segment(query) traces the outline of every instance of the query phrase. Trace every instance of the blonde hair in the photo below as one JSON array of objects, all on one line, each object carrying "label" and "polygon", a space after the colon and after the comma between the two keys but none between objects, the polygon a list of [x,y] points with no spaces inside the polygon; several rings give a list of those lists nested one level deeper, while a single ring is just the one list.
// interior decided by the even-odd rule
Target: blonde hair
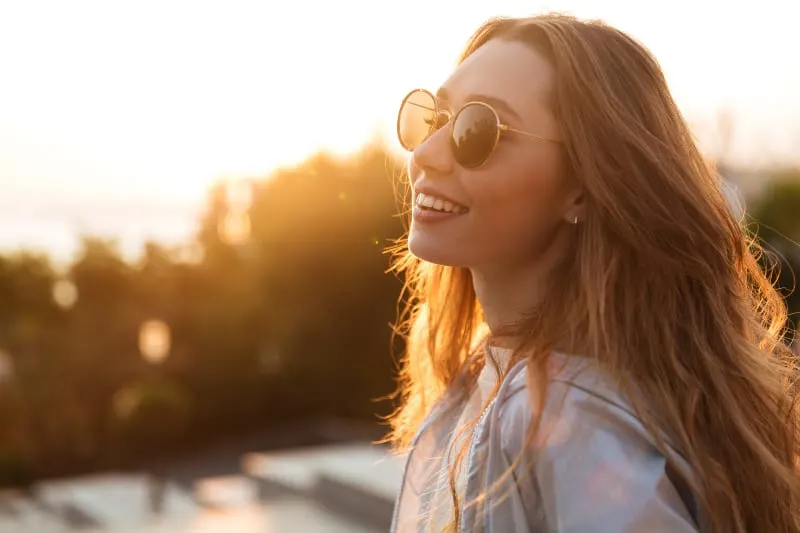
[{"label": "blonde hair", "polygon": [[[798,453],[798,418],[794,390],[795,362],[785,343],[786,307],[757,262],[761,250],[731,213],[714,172],[704,161],[653,56],[630,36],[602,23],[553,14],[520,19],[502,18],[487,21],[470,39],[461,60],[495,38],[525,42],[547,57],[556,71],[551,105],[563,132],[566,168],[585,186],[586,211],[567,259],[555,270],[541,310],[520,325],[529,366],[537,369],[555,348],[595,359],[616,382],[666,457],[672,456],[658,435],[667,432],[687,459],[694,474],[687,480],[714,531],[799,531],[800,492],[796,464]],[[391,442],[404,449],[433,404],[463,370],[483,319],[468,269],[428,264],[413,257],[403,243],[396,250],[395,269],[406,274],[406,308],[399,321],[407,345],[400,375],[402,404],[392,418]],[[459,502],[452,486],[455,509],[454,526],[458,526]]]}]

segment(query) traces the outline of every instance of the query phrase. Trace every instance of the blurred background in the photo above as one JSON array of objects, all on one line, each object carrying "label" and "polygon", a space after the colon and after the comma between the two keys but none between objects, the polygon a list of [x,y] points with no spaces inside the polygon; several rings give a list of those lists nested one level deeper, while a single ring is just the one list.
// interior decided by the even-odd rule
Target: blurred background
[{"label": "blurred background", "polygon": [[675,96],[709,159],[717,164],[734,207],[759,234],[782,269],[779,283],[793,312],[800,310],[793,274],[800,268],[800,83],[796,27],[800,6],[793,1],[727,2],[678,0],[662,6],[618,0],[456,2],[408,0],[402,2],[86,1],[0,0],[0,532],[96,531],[137,533],[386,531],[403,464],[376,442],[385,432],[400,345],[390,337],[402,280],[387,273],[386,247],[403,234],[396,193],[405,159],[394,139],[394,117],[401,98],[413,87],[436,88],[448,75],[468,35],[490,15],[525,15],[552,9],[605,20],[642,40],[661,61]]}]

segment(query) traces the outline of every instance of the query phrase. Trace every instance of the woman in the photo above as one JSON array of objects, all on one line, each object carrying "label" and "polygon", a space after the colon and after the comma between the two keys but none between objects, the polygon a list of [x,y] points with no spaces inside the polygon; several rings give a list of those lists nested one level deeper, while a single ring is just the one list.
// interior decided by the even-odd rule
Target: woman
[{"label": "woman", "polygon": [[407,351],[402,372],[402,405],[392,419],[394,445],[410,452],[394,520],[394,531],[589,532],[799,532],[798,422],[791,385],[794,369],[783,337],[786,314],[782,301],[758,266],[753,244],[730,211],[714,173],[707,167],[652,55],[629,36],[604,24],[549,15],[488,21],[472,37],[456,70],[436,94],[415,90],[404,100],[397,123],[401,143],[413,153],[408,166],[414,201],[407,248],[401,247],[396,269],[406,272],[410,306],[406,322]]}]

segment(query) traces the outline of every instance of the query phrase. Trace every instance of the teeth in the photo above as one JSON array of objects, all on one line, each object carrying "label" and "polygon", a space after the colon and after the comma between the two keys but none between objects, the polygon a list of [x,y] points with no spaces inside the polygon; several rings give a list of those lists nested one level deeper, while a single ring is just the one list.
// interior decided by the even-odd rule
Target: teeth
[{"label": "teeth", "polygon": [[452,203],[448,201],[428,195],[419,192],[416,198],[416,204],[419,206],[439,211],[448,212],[459,214],[466,212],[466,208]]}]

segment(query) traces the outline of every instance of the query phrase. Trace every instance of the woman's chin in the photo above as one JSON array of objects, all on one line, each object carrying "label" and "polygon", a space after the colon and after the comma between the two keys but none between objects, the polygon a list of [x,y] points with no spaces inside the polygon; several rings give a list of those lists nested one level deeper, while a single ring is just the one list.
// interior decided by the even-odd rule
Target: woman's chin
[{"label": "woman's chin", "polygon": [[417,232],[412,229],[408,238],[408,248],[412,255],[423,261],[444,266],[461,267],[466,266],[467,262],[462,250],[458,250],[447,242],[441,242],[441,239],[434,239],[431,235],[426,235],[422,232]]}]

